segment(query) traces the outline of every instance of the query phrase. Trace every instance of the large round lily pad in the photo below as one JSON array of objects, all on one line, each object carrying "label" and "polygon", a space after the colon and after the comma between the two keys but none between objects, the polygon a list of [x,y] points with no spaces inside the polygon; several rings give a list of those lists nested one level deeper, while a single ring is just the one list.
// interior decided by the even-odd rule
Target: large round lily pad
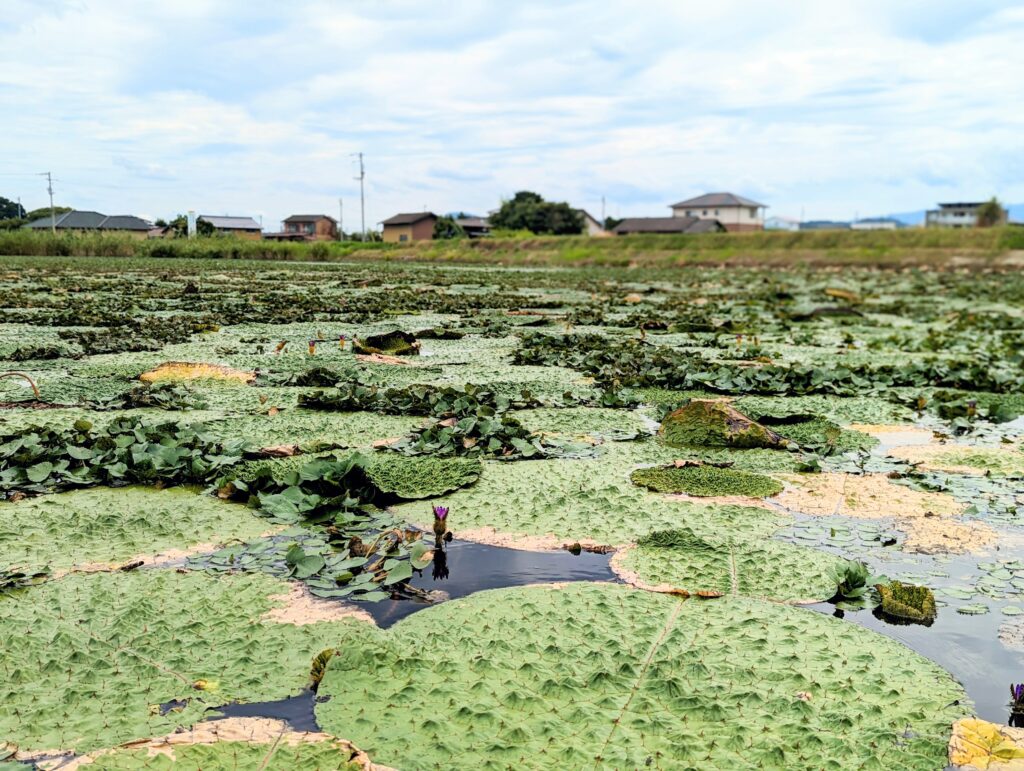
[{"label": "large round lily pad", "polygon": [[700,536],[687,529],[651,533],[615,562],[629,577],[644,584],[685,590],[691,593],[708,590],[787,602],[804,602],[827,600],[837,591],[833,572],[841,560],[830,554],[814,549],[763,538],[735,538],[727,532]]},{"label": "large round lily pad", "polygon": [[[964,714],[962,689],[942,669],[893,640],[811,611],[737,598],[712,601],[684,600],[613,585],[576,584],[484,592],[419,613],[342,650],[330,663],[319,692],[332,698],[316,706],[322,729],[345,735],[382,764],[419,769],[482,768],[550,769],[605,768],[726,768],[935,769],[943,766],[950,723]],[[402,726],[400,730],[380,731],[382,725]]]},{"label": "large round lily pad", "polygon": [[121,564],[134,558],[146,558],[152,555],[190,551],[204,543],[209,549],[230,539],[253,539],[267,530],[267,523],[244,506],[228,503],[186,488],[159,489],[139,487],[97,488],[43,496],[12,503],[0,503],[0,566],[14,566],[35,570],[47,567],[55,572],[78,567],[98,567],[103,564]]},{"label": "large round lily pad", "polygon": [[[202,718],[205,708],[233,701],[278,700],[297,693],[307,684],[312,658],[325,648],[342,646],[355,623],[325,622],[299,627],[262,618],[279,603],[272,596],[288,594],[288,585],[260,574],[221,575],[140,569],[130,573],[75,575],[0,598],[0,641],[4,669],[0,684],[0,736],[26,750],[74,749],[81,752],[113,746],[133,739],[166,733]],[[184,710],[162,714],[158,706],[174,700],[187,700]]]}]

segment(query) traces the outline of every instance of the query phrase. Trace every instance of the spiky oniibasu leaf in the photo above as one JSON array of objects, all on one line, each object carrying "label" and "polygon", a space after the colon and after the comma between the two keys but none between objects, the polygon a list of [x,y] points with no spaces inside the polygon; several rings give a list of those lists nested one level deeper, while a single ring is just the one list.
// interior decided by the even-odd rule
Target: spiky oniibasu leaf
[{"label": "spiky oniibasu leaf", "polygon": [[197,544],[254,538],[267,529],[267,523],[242,506],[222,501],[186,488],[159,489],[138,487],[96,488],[43,496],[14,503],[0,503],[0,565],[15,565],[35,569],[47,566],[55,570],[64,570],[87,563],[122,563],[136,556],[157,554],[169,549],[186,549]]},{"label": "spiky oniibasu leaf", "polygon": [[[325,648],[343,644],[355,625],[328,621],[300,627],[262,620],[262,615],[277,604],[269,596],[287,594],[287,584],[259,574],[213,576],[206,574],[139,570],[131,573],[75,575],[0,599],[0,650],[4,650],[4,677],[0,679],[0,735],[26,749],[72,749],[83,751],[113,746],[132,739],[166,733],[200,719],[205,709],[235,700],[258,701],[281,699],[299,692],[307,685],[311,659]],[[164,715],[152,707],[173,700],[189,700],[183,711]],[[192,685],[201,680],[218,683],[215,690],[196,690]]]},{"label": "spiky oniibasu leaf", "polygon": [[761,537],[752,538],[732,537],[727,533],[701,536],[686,528],[657,532],[640,539],[638,546],[625,555],[622,565],[648,585],[668,585],[694,593],[702,589],[789,602],[801,602],[830,599],[836,592],[835,568],[842,560],[821,551]]},{"label": "spiky oniibasu leaf", "polygon": [[[611,585],[575,584],[567,586],[489,591],[433,608],[341,650],[331,661],[318,693],[333,697],[316,708],[323,729],[344,734],[379,762],[406,768],[710,768],[753,769],[766,768],[933,769],[943,766],[950,723],[965,711],[951,703],[965,695],[948,674],[895,641],[811,611],[736,598],[712,601],[682,600]],[[400,724],[402,730],[381,732],[384,723]]]}]

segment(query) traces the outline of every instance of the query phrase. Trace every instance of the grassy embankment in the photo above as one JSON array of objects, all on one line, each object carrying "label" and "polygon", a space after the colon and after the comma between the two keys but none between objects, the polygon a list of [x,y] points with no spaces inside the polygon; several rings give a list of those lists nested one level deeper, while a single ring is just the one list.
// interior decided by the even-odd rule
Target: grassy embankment
[{"label": "grassy embankment", "polygon": [[547,237],[445,241],[396,244],[347,242],[310,244],[249,241],[226,238],[136,240],[123,236],[102,234],[54,235],[17,231],[0,233],[0,255],[75,257],[79,256],[240,259],[299,261],[382,260],[519,265],[581,266],[586,265],[668,267],[681,264],[742,265],[805,264],[887,266],[923,264],[942,266],[1018,266],[1024,250],[1024,228],[1004,227],[987,229],[944,230],[775,232],[687,235],[639,235],[622,238]]}]

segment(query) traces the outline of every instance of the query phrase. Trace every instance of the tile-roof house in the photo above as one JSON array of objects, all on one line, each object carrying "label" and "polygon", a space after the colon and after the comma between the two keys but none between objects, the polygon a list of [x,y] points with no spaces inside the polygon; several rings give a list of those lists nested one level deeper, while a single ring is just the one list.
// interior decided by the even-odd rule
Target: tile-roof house
[{"label": "tile-roof house", "polygon": [[274,240],[303,241],[333,241],[338,239],[338,221],[329,216],[321,214],[311,215],[292,215],[282,221],[282,231],[275,233],[265,233],[264,238]]},{"label": "tile-roof house", "polygon": [[676,203],[670,206],[675,217],[696,217],[700,219],[716,219],[729,231],[745,231],[764,230],[764,212],[766,205],[741,196],[727,193],[710,193]]},{"label": "tile-roof house", "polygon": [[[130,215],[116,215],[110,216],[94,211],[80,211],[75,210],[55,216],[55,230],[68,232],[73,231],[113,231],[126,233],[138,237],[146,237],[152,225],[144,219]],[[26,224],[25,227],[33,230],[48,231],[54,224],[54,220],[50,216],[45,216]]]},{"label": "tile-roof house", "polygon": [[381,222],[383,229],[382,237],[384,242],[401,243],[419,240],[429,240],[433,238],[434,226],[438,218],[435,214],[428,212],[420,212],[416,213],[400,213]]},{"label": "tile-roof house", "polygon": [[702,219],[692,217],[651,217],[629,218],[623,219],[611,232],[618,236],[627,235],[635,233],[660,234],[692,234],[714,232],[724,232],[725,228],[715,219]]},{"label": "tile-roof house", "polygon": [[253,218],[244,216],[199,215],[198,219],[212,225],[216,233],[233,235],[245,239],[258,240],[262,238],[262,227]]}]

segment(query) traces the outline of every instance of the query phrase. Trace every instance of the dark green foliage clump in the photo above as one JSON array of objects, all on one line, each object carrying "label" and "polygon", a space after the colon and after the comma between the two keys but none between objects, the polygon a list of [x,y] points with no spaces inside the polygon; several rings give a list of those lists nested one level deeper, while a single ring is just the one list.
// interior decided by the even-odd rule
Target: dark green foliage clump
[{"label": "dark green foliage clump", "polygon": [[418,339],[453,340],[458,340],[464,338],[464,333],[460,331],[444,327],[435,327],[420,330],[414,333],[414,337]]},{"label": "dark green foliage clump", "polygon": [[780,435],[745,416],[723,401],[709,400],[694,400],[664,418],[660,432],[666,444],[672,447],[727,447],[739,449],[764,448],[780,448],[786,446],[786,442]]},{"label": "dark green foliage clump", "polygon": [[216,482],[224,497],[247,498],[249,505],[283,522],[348,523],[361,517],[357,509],[374,501],[377,491],[367,474],[368,458],[358,453],[340,456],[331,455],[309,459],[298,456],[280,461],[264,461],[238,466]]},{"label": "dark green foliage clump", "polygon": [[358,354],[380,354],[400,356],[406,355],[418,355],[420,344],[412,334],[397,330],[389,333],[368,336],[362,339],[357,338],[353,340],[353,351]]},{"label": "dark green foliage clump", "polygon": [[102,410],[145,408],[153,408],[173,411],[206,409],[207,403],[198,392],[181,383],[168,382],[152,384],[138,384],[124,394],[97,402],[86,403],[91,409]]},{"label": "dark green foliage clump", "polygon": [[770,428],[797,445],[802,449],[828,455],[862,449],[867,449],[877,444],[877,439],[855,431],[846,430],[834,422],[816,415],[803,415],[799,414],[782,417],[766,415],[757,416],[758,422]]},{"label": "dark green foliage clump", "polygon": [[27,345],[18,348],[3,357],[8,360],[14,362],[18,362],[40,360],[53,360],[68,356],[69,352],[64,348],[60,346],[48,345]]},{"label": "dark green foliage clump", "polygon": [[381,492],[409,500],[437,497],[474,483],[483,471],[479,459],[471,458],[404,457],[388,454],[373,459],[367,471],[370,480]]},{"label": "dark green foliage clump", "polygon": [[706,464],[696,464],[679,467],[673,466],[636,469],[631,475],[631,480],[636,484],[660,493],[682,493],[702,497],[735,495],[762,498],[776,495],[782,491],[784,485],[769,476]]},{"label": "dark green foliage clump", "polygon": [[928,587],[906,584],[899,581],[893,581],[887,584],[883,583],[876,586],[881,598],[881,612],[886,615],[923,623],[930,622],[935,618],[937,611],[933,592]]},{"label": "dark green foliage clump", "polygon": [[403,387],[386,388],[354,382],[339,383],[334,392],[318,391],[299,395],[299,405],[308,409],[347,411],[368,411],[399,415],[421,415],[441,418],[469,414],[486,407],[497,413],[504,413],[511,409],[524,409],[542,404],[527,390],[522,390],[519,398],[514,400],[481,386],[468,384],[462,388],[415,385]]},{"label": "dark green foliage clump", "polygon": [[207,434],[200,428],[172,423],[158,423],[135,418],[120,418],[99,429],[88,421],[79,420],[71,427],[61,430],[37,426],[0,436],[0,493],[19,491],[36,493],[101,484],[116,486],[136,483],[149,484],[205,483],[211,481],[227,467],[241,460],[245,440],[222,441]]}]

